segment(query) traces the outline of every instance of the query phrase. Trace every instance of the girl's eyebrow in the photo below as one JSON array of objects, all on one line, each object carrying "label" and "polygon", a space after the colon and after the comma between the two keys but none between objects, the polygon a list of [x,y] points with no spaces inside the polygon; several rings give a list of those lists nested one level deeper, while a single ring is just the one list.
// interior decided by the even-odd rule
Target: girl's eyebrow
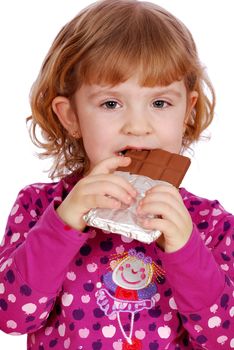
[{"label": "girl's eyebrow", "polygon": [[92,98],[91,99],[107,94],[108,95],[121,95],[121,92],[119,92],[114,90],[105,89],[101,90],[88,94],[88,98]]},{"label": "girl's eyebrow", "polygon": [[[182,93],[176,89],[170,88],[164,88],[159,87],[154,90],[152,87],[152,90],[142,94],[142,96],[146,95],[173,95],[177,98],[181,98],[182,97]],[[88,98],[92,99],[106,94],[109,95],[121,96],[121,95],[125,94],[125,92],[113,90],[111,89],[101,89],[101,90],[93,92],[88,95]]]},{"label": "girl's eyebrow", "polygon": [[154,92],[159,95],[173,95],[178,98],[182,97],[182,93],[179,91],[175,89],[171,88],[160,88]]}]

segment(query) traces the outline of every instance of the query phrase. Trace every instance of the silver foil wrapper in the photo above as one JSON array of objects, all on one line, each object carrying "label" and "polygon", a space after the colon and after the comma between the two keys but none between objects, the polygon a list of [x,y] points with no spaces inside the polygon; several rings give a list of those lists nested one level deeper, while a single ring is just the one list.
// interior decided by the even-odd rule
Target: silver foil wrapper
[{"label": "silver foil wrapper", "polygon": [[149,230],[145,229],[139,225],[137,220],[136,209],[139,201],[145,196],[145,192],[154,186],[158,184],[162,183],[170,185],[169,183],[163,181],[157,180],[153,180],[148,177],[139,175],[131,174],[127,172],[117,171],[114,173],[123,177],[132,184],[137,191],[138,195],[135,202],[131,206],[127,206],[123,205],[120,209],[99,209],[101,208],[92,209],[84,216],[84,220],[86,221],[89,226],[96,227],[106,231],[123,235],[131,239],[135,239],[141,242],[149,244],[156,240],[162,233],[158,230]]}]

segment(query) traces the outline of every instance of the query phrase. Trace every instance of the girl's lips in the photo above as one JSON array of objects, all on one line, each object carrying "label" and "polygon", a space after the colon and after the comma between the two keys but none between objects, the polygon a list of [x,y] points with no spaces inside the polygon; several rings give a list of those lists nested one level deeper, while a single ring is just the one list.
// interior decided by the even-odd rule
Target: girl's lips
[{"label": "girl's lips", "polygon": [[127,151],[138,151],[151,150],[151,148],[142,148],[136,147],[128,146],[124,148],[119,150],[117,153],[117,155],[123,155],[123,156],[125,155]]}]

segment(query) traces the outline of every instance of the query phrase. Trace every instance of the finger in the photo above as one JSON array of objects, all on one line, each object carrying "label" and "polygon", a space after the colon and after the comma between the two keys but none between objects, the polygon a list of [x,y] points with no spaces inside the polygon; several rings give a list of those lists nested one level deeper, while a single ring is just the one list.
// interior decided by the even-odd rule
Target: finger
[{"label": "finger", "polygon": [[138,209],[137,212],[138,213],[140,217],[151,217],[149,216],[157,217],[161,217],[166,220],[173,223],[177,226],[179,227],[183,225],[184,223],[184,217],[168,204],[164,202],[160,202],[154,203],[156,202],[149,202],[151,203],[147,203],[141,208],[143,209]]},{"label": "finger", "polygon": [[119,167],[123,167],[128,166],[131,162],[131,158],[127,157],[119,156],[115,156],[117,157],[112,157],[104,160],[97,165],[91,170],[90,174],[94,175],[101,174],[109,174],[113,172]]},{"label": "finger", "polygon": [[82,189],[81,195],[84,196],[95,196],[99,195],[104,196],[109,196],[114,198],[119,201],[128,205],[132,203],[133,199],[126,190],[122,187],[118,185],[108,181],[97,181],[99,182],[95,182],[91,183],[86,187]]},{"label": "finger", "polygon": [[179,215],[184,216],[186,212],[185,209],[184,203],[176,197],[172,193],[168,192],[169,193],[163,192],[154,192],[156,193],[151,193],[146,195],[140,202],[139,204],[139,208],[143,208],[144,211],[145,206],[151,204],[156,208],[160,202],[166,204],[171,210],[175,210]]},{"label": "finger", "polygon": [[168,183],[164,183],[166,184],[157,184],[146,192],[146,195],[153,193],[169,193],[175,197],[181,202],[183,202],[183,200],[180,194],[178,189],[174,186]]},{"label": "finger", "polygon": [[158,230],[164,234],[172,236],[176,235],[176,234],[178,230],[177,226],[171,222],[163,219],[158,218],[152,219],[148,219],[138,218],[137,222],[138,220],[139,225],[146,229],[151,230]]},{"label": "finger", "polygon": [[163,219],[159,219],[155,218],[157,219],[151,219],[139,220],[139,225],[140,225],[144,228],[150,230],[159,230],[163,235],[164,236],[160,236],[158,241],[165,251],[170,252],[176,251],[177,250],[184,246],[188,240],[192,231],[192,226],[190,225],[186,225],[183,229],[183,231],[172,222]]},{"label": "finger", "polygon": [[121,202],[113,198],[108,197],[101,195],[91,195],[93,196],[88,195],[84,197],[84,201],[85,211],[89,211],[89,210],[94,208],[111,209],[117,209],[121,207]]},{"label": "finger", "polygon": [[109,182],[117,185],[120,186],[126,191],[134,198],[136,197],[137,193],[136,189],[125,179],[122,177],[118,175],[112,174],[103,174],[99,175],[89,176],[85,178],[85,183],[88,184],[94,183],[98,183],[102,181],[107,181]]}]

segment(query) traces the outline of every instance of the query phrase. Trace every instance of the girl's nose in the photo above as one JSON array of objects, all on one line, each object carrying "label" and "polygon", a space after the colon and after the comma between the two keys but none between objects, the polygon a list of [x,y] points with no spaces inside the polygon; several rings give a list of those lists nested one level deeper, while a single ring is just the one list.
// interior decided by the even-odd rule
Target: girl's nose
[{"label": "girl's nose", "polygon": [[152,133],[153,129],[150,123],[146,117],[138,112],[134,114],[126,116],[123,127],[122,128],[122,132],[127,135],[143,136],[148,135]]}]

